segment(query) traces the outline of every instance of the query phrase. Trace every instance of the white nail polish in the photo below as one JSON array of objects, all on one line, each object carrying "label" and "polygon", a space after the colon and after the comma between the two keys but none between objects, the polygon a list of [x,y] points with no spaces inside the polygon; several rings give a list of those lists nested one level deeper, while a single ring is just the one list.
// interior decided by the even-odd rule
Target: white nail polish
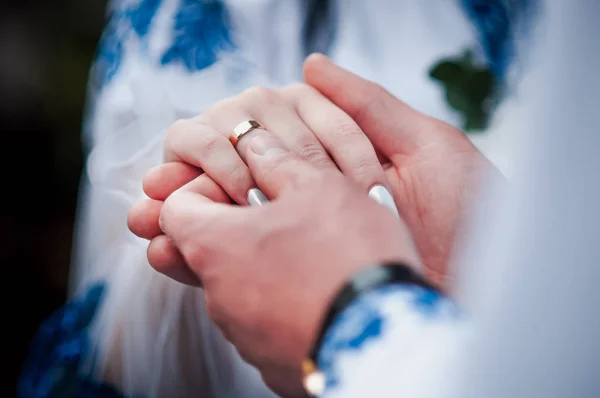
[{"label": "white nail polish", "polygon": [[256,188],[253,188],[248,191],[247,196],[247,201],[250,206],[261,206],[269,202],[267,198],[262,191]]},{"label": "white nail polish", "polygon": [[377,184],[373,186],[369,191],[368,196],[380,204],[388,208],[399,218],[399,213],[394,201],[393,197],[389,191],[382,185]]}]

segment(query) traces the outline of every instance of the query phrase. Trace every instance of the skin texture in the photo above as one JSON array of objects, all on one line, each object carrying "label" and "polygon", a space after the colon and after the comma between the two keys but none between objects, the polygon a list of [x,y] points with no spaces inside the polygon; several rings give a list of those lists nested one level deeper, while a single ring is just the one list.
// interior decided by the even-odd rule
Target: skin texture
[{"label": "skin texture", "polygon": [[199,194],[187,191],[177,191],[167,199],[160,213],[160,226],[179,251],[190,270],[203,284],[209,314],[246,361],[258,368],[268,386],[284,397],[304,396],[301,380],[301,362],[306,356],[329,304],[344,282],[357,272],[372,264],[396,260],[419,267],[420,260],[406,225],[387,208],[368,198],[359,185],[334,170],[323,170],[292,153],[280,139],[263,130],[248,140],[241,152],[259,186],[270,194],[272,201],[262,207],[243,207],[215,202]]},{"label": "skin texture", "polygon": [[[128,223],[134,233],[149,240],[148,261],[158,271],[184,283],[204,286],[210,315],[246,360],[257,367],[270,387],[284,396],[303,396],[299,364],[307,352],[326,307],[338,288],[354,273],[367,265],[386,260],[399,260],[422,267],[427,278],[447,288],[447,266],[460,221],[460,213],[473,194],[475,182],[491,165],[460,131],[440,121],[417,112],[376,85],[333,64],[324,55],[312,55],[305,63],[305,83],[274,90],[255,88],[218,103],[198,117],[174,123],[165,140],[165,163],[147,172],[143,187],[149,198],[131,208]],[[369,189],[379,183],[392,193],[401,218],[366,197]],[[227,139],[239,121],[257,119],[266,127],[244,135],[235,148]],[[245,206],[247,189],[259,187],[272,202],[258,209]]]},{"label": "skin texture", "polygon": [[182,257],[165,236],[160,233],[157,216],[164,200],[177,189],[200,193],[217,202],[245,204],[247,190],[257,185],[253,177],[227,138],[237,123],[249,119],[260,120],[272,134],[277,135],[292,152],[314,164],[320,170],[339,170],[359,184],[365,192],[377,182],[390,189],[400,214],[412,232],[428,278],[444,288],[448,287],[447,266],[460,222],[461,211],[471,200],[478,180],[485,171],[494,168],[462,132],[445,123],[417,112],[375,84],[359,77],[333,64],[324,55],[314,54],[306,60],[304,69],[306,84],[297,84],[277,90],[253,88],[236,97],[222,101],[195,119],[179,121],[170,129],[165,142],[165,164],[149,171],[144,180],[145,193],[152,199],[133,206],[128,220],[131,230],[139,236],[149,239],[148,259],[155,269],[187,284],[199,284],[198,280],[187,271]]}]

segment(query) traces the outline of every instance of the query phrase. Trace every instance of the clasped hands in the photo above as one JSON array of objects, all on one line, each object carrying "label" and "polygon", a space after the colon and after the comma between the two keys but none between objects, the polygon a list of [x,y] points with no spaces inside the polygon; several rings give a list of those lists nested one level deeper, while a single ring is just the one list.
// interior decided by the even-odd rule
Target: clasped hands
[{"label": "clasped hands", "polygon": [[[214,105],[196,118],[176,122],[169,130],[164,145],[165,163],[149,171],[144,178],[144,190],[149,198],[137,203],[130,211],[128,225],[135,234],[149,240],[148,260],[156,270],[180,282],[203,287],[209,314],[245,359],[259,369],[267,385],[283,396],[302,395],[300,364],[309,349],[327,305],[344,281],[363,267],[383,261],[398,260],[421,269],[425,276],[442,287],[448,287],[446,271],[463,207],[471,198],[477,180],[490,164],[461,131],[414,110],[378,86],[337,66],[318,53],[308,58],[304,67],[305,83],[277,89],[254,88]],[[228,140],[237,123],[246,120],[259,120],[264,127],[245,134],[235,146]],[[367,194],[375,186],[391,195],[400,216],[370,199]],[[270,201],[261,207],[247,207],[247,191],[258,187]]]}]

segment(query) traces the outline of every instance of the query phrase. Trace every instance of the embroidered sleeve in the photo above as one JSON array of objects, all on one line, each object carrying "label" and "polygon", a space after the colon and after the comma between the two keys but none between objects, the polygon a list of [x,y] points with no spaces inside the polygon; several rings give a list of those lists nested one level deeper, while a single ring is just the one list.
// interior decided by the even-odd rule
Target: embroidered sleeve
[{"label": "embroidered sleeve", "polygon": [[29,355],[19,380],[17,396],[25,398],[46,397],[120,398],[123,396],[111,386],[95,380],[90,373],[90,358],[94,357],[88,335],[88,330],[101,303],[104,290],[104,284],[99,284],[91,287],[84,297],[69,302],[44,322],[39,329],[31,345]]},{"label": "embroidered sleeve", "polygon": [[[161,57],[160,62],[163,66],[174,63],[183,64],[189,73],[202,70],[216,63],[220,52],[233,50],[235,47],[232,40],[229,17],[224,3],[220,0],[181,0],[178,9],[172,16],[172,41]],[[95,85],[99,87],[109,83],[118,72],[126,53],[125,49],[127,41],[133,40],[141,44],[141,48],[146,48],[148,36],[152,28],[153,21],[163,5],[163,0],[140,0],[136,2],[126,2],[117,7],[110,8],[106,27],[100,40],[97,58],[93,66],[93,76]]]},{"label": "embroidered sleeve", "polygon": [[378,398],[402,396],[406,398],[443,397],[444,379],[449,374],[443,369],[446,359],[451,358],[456,349],[459,338],[465,330],[467,323],[455,304],[449,299],[437,293],[420,287],[408,286],[388,286],[370,293],[354,302],[338,317],[325,336],[318,358],[318,366],[324,373],[326,380],[326,389],[321,398],[349,397],[371,397]]}]

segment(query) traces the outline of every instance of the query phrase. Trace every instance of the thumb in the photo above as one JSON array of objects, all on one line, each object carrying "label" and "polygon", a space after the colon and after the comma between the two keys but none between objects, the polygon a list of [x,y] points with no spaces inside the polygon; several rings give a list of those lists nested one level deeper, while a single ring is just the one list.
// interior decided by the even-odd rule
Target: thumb
[{"label": "thumb", "polygon": [[257,213],[259,209],[251,207],[242,207],[214,202],[202,195],[180,189],[169,196],[162,207],[159,218],[159,224],[161,229],[170,240],[179,250],[194,273],[202,279],[202,272],[204,268],[207,252],[216,257],[221,251],[229,249],[227,243],[235,236],[245,236],[254,232],[254,228],[264,215]]},{"label": "thumb", "polygon": [[389,93],[379,85],[360,77],[332,63],[327,57],[321,54],[313,54],[306,59],[304,66],[304,75],[306,83],[314,87],[354,119],[370,140],[376,149],[392,160],[394,154],[409,154],[419,148],[424,142],[423,133],[427,131],[426,126],[429,122],[429,118],[413,109]]},{"label": "thumb", "polygon": [[287,192],[297,191],[307,184],[323,175],[326,171],[317,169],[309,162],[292,153],[279,138],[265,131],[264,133],[254,135],[245,151],[245,160],[255,180],[263,192],[272,198],[277,198]]}]

